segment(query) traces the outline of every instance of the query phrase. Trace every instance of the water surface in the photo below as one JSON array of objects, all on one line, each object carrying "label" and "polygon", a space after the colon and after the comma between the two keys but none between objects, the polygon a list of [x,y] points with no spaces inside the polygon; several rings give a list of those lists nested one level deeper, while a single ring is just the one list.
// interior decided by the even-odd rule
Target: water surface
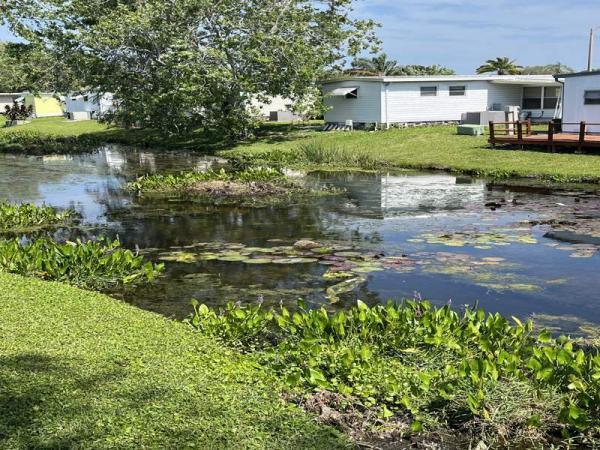
[{"label": "water surface", "polygon": [[173,252],[204,252],[200,243],[223,246],[268,248],[292,246],[300,238],[351,248],[374,258],[404,256],[411,263],[402,267],[362,273],[363,281],[332,304],[326,290],[338,282],[322,278],[329,267],[320,263],[251,265],[240,262],[215,261],[167,262],[165,275],[157,284],[121,294],[126,300],[141,307],[179,318],[189,314],[191,297],[210,304],[221,304],[230,300],[294,303],[299,298],[338,309],[360,298],[370,303],[407,298],[426,298],[437,304],[451,303],[454,307],[477,302],[488,310],[521,317],[536,316],[539,320],[576,335],[591,331],[600,321],[600,198],[594,187],[562,189],[532,186],[531,182],[504,184],[438,173],[399,172],[386,174],[350,173],[346,172],[297,174],[309,185],[344,188],[345,194],[282,206],[253,209],[203,206],[184,199],[157,200],[137,198],[121,189],[125,182],[143,174],[220,166],[225,161],[181,152],[156,152],[108,145],[92,153],[80,155],[54,155],[45,157],[0,155],[0,199],[74,208],[83,215],[79,229],[56,231],[56,238],[117,236],[125,246],[143,251],[154,260]]}]

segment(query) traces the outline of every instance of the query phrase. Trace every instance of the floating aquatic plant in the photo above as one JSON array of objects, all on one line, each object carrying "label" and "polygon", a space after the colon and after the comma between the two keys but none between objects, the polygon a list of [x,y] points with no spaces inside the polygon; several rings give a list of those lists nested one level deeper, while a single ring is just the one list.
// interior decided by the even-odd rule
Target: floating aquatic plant
[{"label": "floating aquatic plant", "polygon": [[55,208],[46,205],[38,206],[29,203],[17,204],[13,204],[6,202],[0,202],[0,231],[22,231],[42,228],[50,226],[65,225],[73,221],[77,215],[74,211],[69,209],[60,212]]}]

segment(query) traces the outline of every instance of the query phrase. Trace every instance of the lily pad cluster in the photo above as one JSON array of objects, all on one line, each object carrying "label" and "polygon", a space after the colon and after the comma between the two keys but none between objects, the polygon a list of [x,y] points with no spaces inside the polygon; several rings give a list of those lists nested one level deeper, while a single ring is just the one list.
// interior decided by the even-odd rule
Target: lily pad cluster
[{"label": "lily pad cluster", "polygon": [[529,234],[516,234],[504,233],[497,231],[476,231],[472,232],[468,231],[462,231],[460,232],[424,233],[413,239],[407,241],[414,243],[422,243],[443,245],[451,247],[459,247],[470,246],[478,249],[487,250],[500,246],[507,246],[513,243],[526,244],[537,244],[538,240],[533,236]]},{"label": "lily pad cluster", "polygon": [[423,252],[413,255],[419,257],[418,265],[422,268],[423,272],[428,273],[455,276],[468,279],[476,285],[497,291],[520,291],[527,292],[540,290],[541,286],[532,283],[528,280],[523,280],[521,276],[515,273],[500,272],[503,270],[518,268],[501,257],[488,257],[478,258],[468,254],[445,252],[429,253]]},{"label": "lily pad cluster", "polygon": [[568,244],[548,243],[547,246],[552,247],[558,250],[567,251],[571,252],[569,256],[573,258],[590,258],[597,254],[600,250],[598,246],[589,244]]},{"label": "lily pad cluster", "polygon": [[337,243],[326,243],[307,240],[300,240],[291,245],[280,245],[269,247],[253,247],[238,243],[223,243],[219,242],[203,243],[198,243],[188,246],[176,248],[169,252],[163,252],[159,254],[159,259],[163,261],[183,263],[195,263],[203,261],[218,261],[230,263],[238,263],[258,266],[272,264],[288,265],[305,264],[317,264],[328,267],[322,276],[323,280],[337,282],[326,289],[326,297],[333,302],[338,301],[340,295],[352,291],[367,281],[366,274],[387,270],[392,270],[403,273],[414,270],[415,261],[405,256],[387,256],[382,252],[373,251]]}]

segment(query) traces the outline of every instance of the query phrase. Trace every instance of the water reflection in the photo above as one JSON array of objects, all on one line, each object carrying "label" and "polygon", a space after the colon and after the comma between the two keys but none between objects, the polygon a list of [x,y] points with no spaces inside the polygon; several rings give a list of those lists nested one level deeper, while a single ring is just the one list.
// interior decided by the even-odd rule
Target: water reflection
[{"label": "water reflection", "polygon": [[[63,239],[74,235],[118,235],[125,247],[146,249],[150,256],[200,242],[238,243],[253,247],[289,245],[302,238],[328,243],[344,243],[366,251],[405,256],[415,262],[409,271],[380,270],[363,274],[366,280],[353,291],[342,295],[337,308],[361,298],[371,303],[420,295],[442,305],[451,300],[453,305],[478,302],[486,308],[509,315],[533,315],[583,317],[589,322],[600,323],[600,282],[598,278],[600,234],[600,199],[594,190],[559,190],[542,187],[490,183],[467,177],[406,171],[382,174],[330,172],[293,173],[310,184],[334,186],[345,190],[344,196],[316,198],[312,202],[255,209],[205,206],[181,199],[162,201],[137,198],[122,190],[123,183],[143,174],[218,167],[226,161],[184,152],[158,152],[107,145],[90,154],[33,157],[0,154],[0,198],[74,208],[84,216],[79,230],[62,230],[56,234]],[[166,276],[155,286],[121,294],[127,301],[169,316],[184,317],[189,313],[189,299],[193,297],[216,305],[228,300],[263,301],[274,304],[305,298],[315,304],[326,302],[325,291],[334,282],[323,279],[327,267],[319,264],[283,265],[276,264],[252,266],[239,262],[199,261],[192,263],[168,262]]]}]

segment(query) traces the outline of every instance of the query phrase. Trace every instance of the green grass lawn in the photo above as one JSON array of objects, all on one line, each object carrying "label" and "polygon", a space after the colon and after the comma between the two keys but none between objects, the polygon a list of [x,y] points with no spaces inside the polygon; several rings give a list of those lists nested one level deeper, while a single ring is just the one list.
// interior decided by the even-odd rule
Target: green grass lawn
[{"label": "green grass lawn", "polygon": [[285,448],[296,449],[345,448],[346,441],[331,429],[317,425],[310,416],[280,400],[277,394],[278,384],[268,377],[246,357],[239,356],[199,334],[190,331],[187,326],[135,308],[102,295],[59,284],[0,273],[0,434],[0,449],[44,448],[127,449],[155,448],[166,449],[196,448],[200,449]]},{"label": "green grass lawn", "polygon": [[[492,150],[487,143],[487,136],[476,137],[456,135],[455,126],[439,127],[400,129],[376,132],[296,132],[261,139],[255,142],[241,145],[232,150],[222,152],[223,156],[244,155],[248,157],[269,160],[284,159],[286,154],[305,154],[299,161],[306,164],[324,162],[326,166],[339,165],[355,166],[364,160],[366,168],[390,168],[440,169],[473,174],[505,177],[512,176],[523,176],[565,181],[600,181],[600,155],[588,155],[564,154],[497,148]],[[306,147],[312,148],[309,152]]]}]

